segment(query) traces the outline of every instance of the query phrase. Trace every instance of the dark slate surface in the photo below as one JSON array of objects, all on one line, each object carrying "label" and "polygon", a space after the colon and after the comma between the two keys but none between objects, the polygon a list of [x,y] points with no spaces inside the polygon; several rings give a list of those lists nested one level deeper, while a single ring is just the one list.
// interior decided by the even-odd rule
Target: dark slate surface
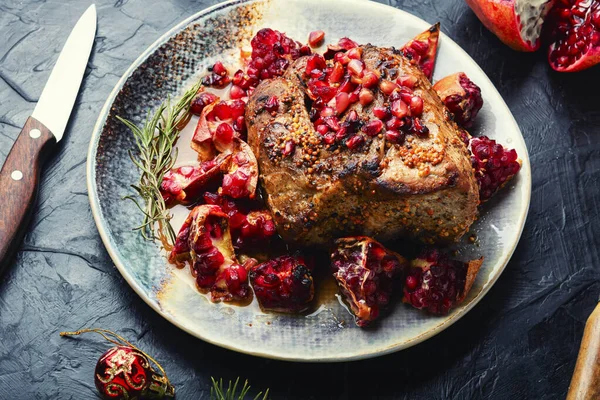
[{"label": "dark slate surface", "polygon": [[[230,378],[245,375],[256,388],[270,387],[274,398],[321,399],[431,399],[435,398],[564,399],[573,369],[585,321],[600,294],[599,237],[600,108],[594,99],[600,90],[600,69],[574,75],[552,73],[542,53],[519,55],[505,47],[481,25],[462,0],[417,0],[391,1],[391,5],[411,12],[431,22],[441,21],[444,30],[478,62],[501,92],[521,127],[531,155],[533,189],[530,213],[521,242],[507,269],[487,296],[463,319],[437,337],[406,351],[367,361],[328,365],[287,363],[250,357],[212,346],[183,333],[156,314],[130,289],[113,265],[100,240],[90,212],[85,182],[85,166],[89,135],[106,96],[131,62],[150,44],[175,23],[215,2],[194,0],[98,0],[99,29],[87,76],[65,139],[45,170],[37,210],[18,256],[0,282],[0,399],[96,399],[92,375],[96,360],[109,345],[92,336],[77,341],[58,337],[61,330],[95,326],[119,331],[162,362],[175,385],[180,399],[207,399],[211,376]],[[0,0],[0,163],[5,157],[31,111],[71,27],[89,4],[89,0]]]}]

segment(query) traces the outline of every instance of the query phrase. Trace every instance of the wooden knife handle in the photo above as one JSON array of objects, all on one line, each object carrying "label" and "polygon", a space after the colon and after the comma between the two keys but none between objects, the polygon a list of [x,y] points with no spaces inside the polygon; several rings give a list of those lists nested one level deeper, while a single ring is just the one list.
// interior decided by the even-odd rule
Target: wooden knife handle
[{"label": "wooden knife handle", "polygon": [[50,150],[56,143],[55,137],[43,124],[32,117],[29,117],[11,150],[0,172],[0,274],[4,270],[10,261],[13,254],[17,250],[26,231],[30,215],[36,199],[38,188],[41,167]]},{"label": "wooden knife handle", "polygon": [[579,353],[574,372],[569,389],[567,400],[583,400],[600,399],[600,302],[587,320]]}]

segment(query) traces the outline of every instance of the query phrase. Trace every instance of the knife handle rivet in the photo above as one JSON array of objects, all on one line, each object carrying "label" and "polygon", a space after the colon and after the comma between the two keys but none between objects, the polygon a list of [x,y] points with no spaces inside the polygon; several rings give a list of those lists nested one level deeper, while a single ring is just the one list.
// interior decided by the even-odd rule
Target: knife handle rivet
[{"label": "knife handle rivet", "polygon": [[11,178],[16,181],[20,181],[23,177],[23,173],[21,171],[17,170],[16,170],[11,173]]},{"label": "knife handle rivet", "polygon": [[36,139],[40,137],[41,135],[41,131],[39,129],[35,129],[30,130],[29,134],[31,138]]}]

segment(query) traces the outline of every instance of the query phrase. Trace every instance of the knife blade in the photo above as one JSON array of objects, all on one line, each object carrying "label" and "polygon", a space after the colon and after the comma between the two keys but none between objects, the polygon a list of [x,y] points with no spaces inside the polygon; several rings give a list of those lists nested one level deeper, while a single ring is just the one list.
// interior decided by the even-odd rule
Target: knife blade
[{"label": "knife blade", "polygon": [[42,164],[55,146],[62,138],[78,94],[96,34],[96,5],[91,5],[79,19],[69,36],[61,52],[32,114],[28,119],[8,155],[0,173],[0,273],[5,269],[12,255],[18,247],[25,232],[35,202]]}]

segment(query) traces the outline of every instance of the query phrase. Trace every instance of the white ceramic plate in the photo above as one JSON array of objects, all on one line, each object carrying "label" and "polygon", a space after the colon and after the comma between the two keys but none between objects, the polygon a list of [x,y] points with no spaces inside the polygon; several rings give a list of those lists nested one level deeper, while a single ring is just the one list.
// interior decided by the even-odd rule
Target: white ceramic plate
[{"label": "white ceramic plate", "polygon": [[187,270],[178,271],[167,263],[158,244],[145,241],[130,229],[139,223],[141,216],[133,204],[121,199],[130,193],[129,185],[137,181],[138,173],[128,158],[127,151],[133,144],[131,135],[114,117],[119,115],[141,123],[148,110],[169,96],[176,96],[197,79],[202,71],[217,59],[231,59],[257,30],[267,26],[285,32],[295,40],[305,41],[310,31],[320,29],[325,30],[327,42],[336,42],[339,37],[348,36],[360,43],[399,47],[417,34],[428,28],[429,24],[405,12],[380,4],[356,0],[333,1],[311,0],[273,0],[269,1],[238,1],[223,3],[205,10],[182,22],[163,36],[137,59],[116,86],[106,103],[97,122],[89,150],[88,165],[88,186],[92,209],[100,234],[116,266],[133,289],[155,310],[178,327],[205,341],[240,352],[266,357],[298,361],[343,361],[377,356],[410,347],[439,333],[463,316],[488,292],[507,264],[517,244],[524,225],[530,200],[531,180],[529,160],[521,132],[505,103],[488,78],[473,60],[447,36],[442,35],[434,80],[462,70],[481,87],[485,103],[474,131],[476,135],[484,134],[516,149],[523,162],[523,168],[510,186],[483,208],[481,217],[472,229],[479,239],[479,246],[464,244],[458,246],[461,258],[466,260],[484,255],[485,262],[466,301],[447,316],[439,317],[428,315],[398,302],[393,305],[390,313],[371,329],[361,329],[355,326],[349,313],[338,301],[333,291],[323,294],[321,308],[311,316],[291,316],[261,313],[256,305],[238,307],[225,304],[212,304],[196,290]]}]

